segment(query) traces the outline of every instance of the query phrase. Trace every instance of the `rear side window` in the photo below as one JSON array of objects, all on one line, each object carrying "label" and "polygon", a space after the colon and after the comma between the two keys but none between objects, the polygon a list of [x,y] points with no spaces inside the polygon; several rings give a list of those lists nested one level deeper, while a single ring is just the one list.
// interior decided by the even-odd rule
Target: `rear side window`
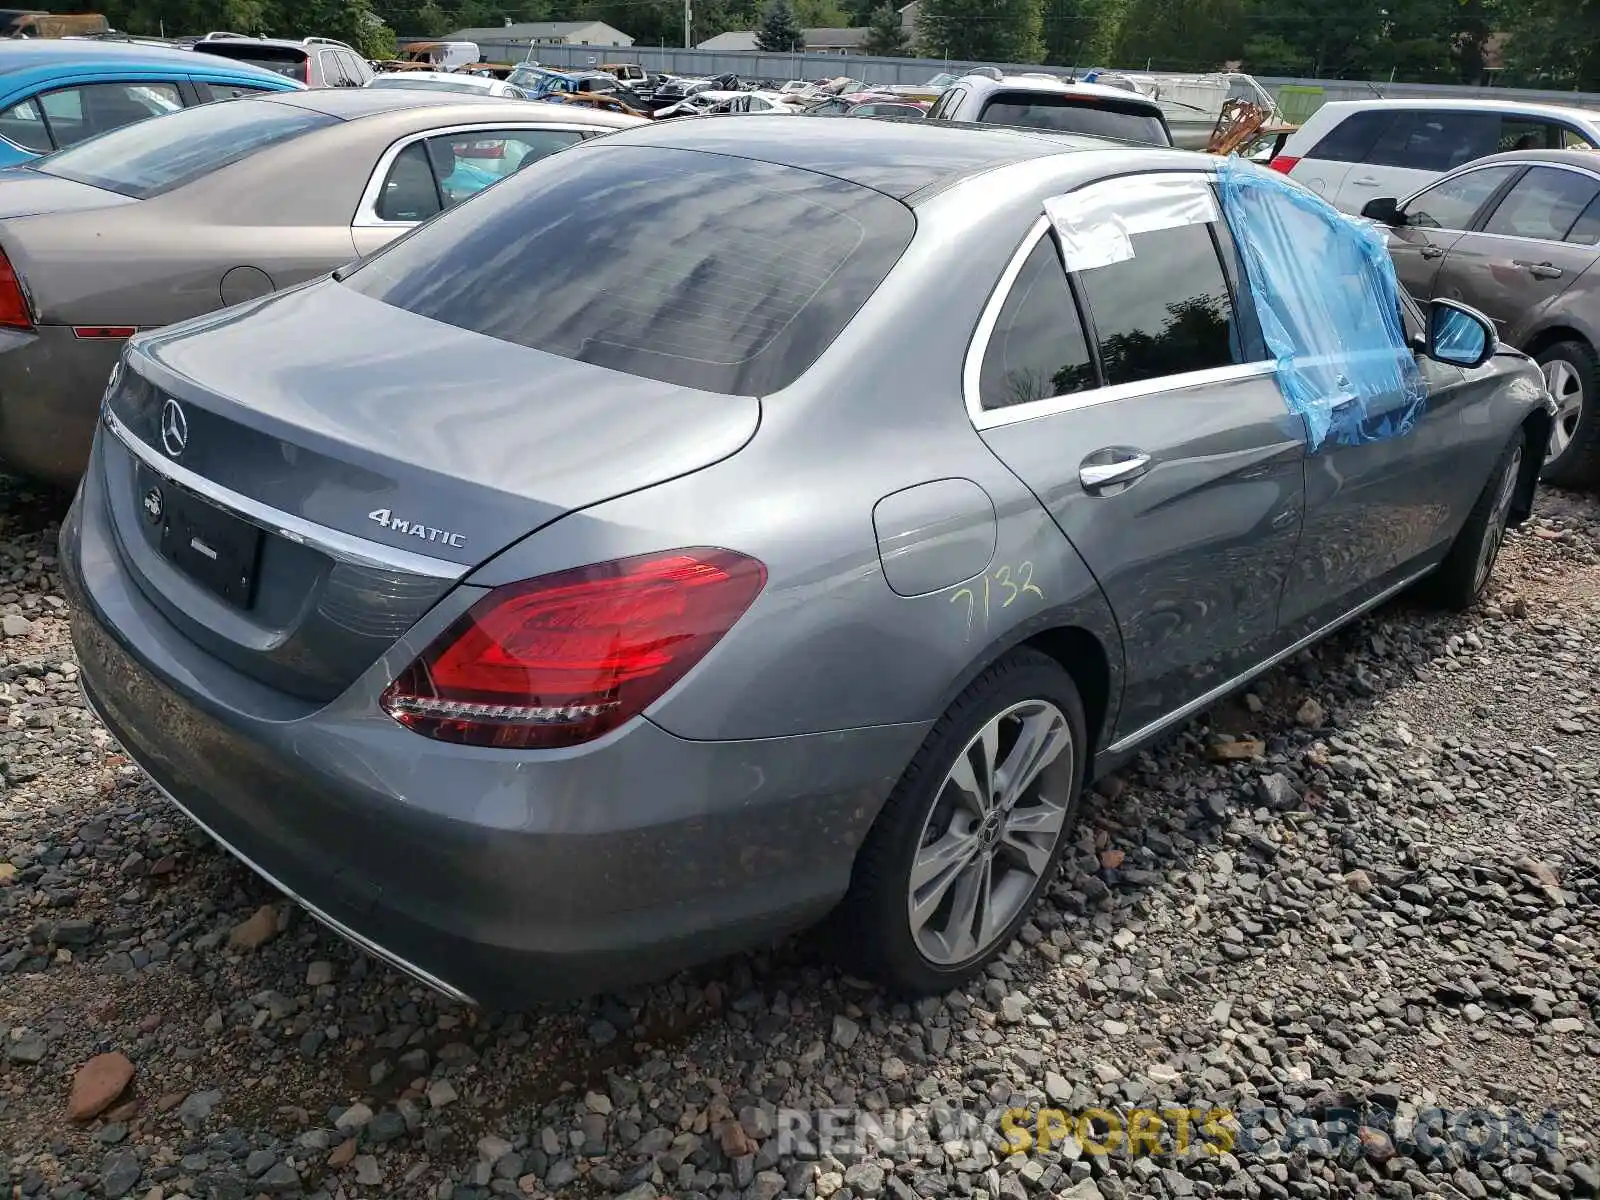
[{"label": "rear side window", "polygon": [[390,170],[377,201],[377,214],[382,220],[415,222],[426,219],[447,208],[539,159],[583,140],[581,132],[566,130],[483,130],[437,136],[411,143],[401,151]]},{"label": "rear side window", "polygon": [[1500,132],[1499,114],[1480,112],[1415,110],[1401,113],[1374,146],[1366,161],[1378,165],[1444,172],[1495,152]]},{"label": "rear side window", "polygon": [[985,123],[1077,133],[1161,145],[1169,144],[1170,140],[1161,119],[1142,108],[1120,105],[1113,101],[1091,100],[1072,96],[1029,92],[998,92],[986,101],[977,119]]},{"label": "rear side window", "polygon": [[1001,309],[981,363],[979,390],[981,406],[988,411],[1081,391],[1095,386],[1094,372],[1080,318],[1052,236],[1039,238],[1017,277]]},{"label": "rear side window", "polygon": [[1193,224],[1132,235],[1132,259],[1076,273],[1095,330],[1104,377],[1109,386],[1232,365],[1236,360],[1232,302],[1226,277],[1208,226]]},{"label": "rear side window", "polygon": [[1403,216],[1406,225],[1415,228],[1467,230],[1481,206],[1520,168],[1514,166],[1497,166],[1472,170],[1454,178],[1445,180],[1414,197],[1405,207]]},{"label": "rear side window", "polygon": [[218,100],[260,95],[270,90],[252,85],[210,82],[201,84],[209,93],[212,100]]},{"label": "rear side window", "polygon": [[1580,216],[1566,236],[1564,240],[1569,243],[1584,245],[1593,245],[1600,244],[1600,198],[1591,203]]},{"label": "rear side window", "polygon": [[786,387],[811,366],[883,281],[911,239],[915,223],[910,209],[881,193],[813,172],[742,159],[670,149],[608,145],[602,140],[534,165],[369,259],[344,280],[353,290],[424,317],[512,343],[660,381],[726,394],[760,395]]},{"label": "rear side window", "polygon": [[196,106],[173,114],[161,123],[141,122],[116,130],[83,145],[64,150],[33,165],[42,172],[141,199],[157,195],[295,137],[338,123],[333,117],[284,104],[248,99]]},{"label": "rear side window", "polygon": [[967,94],[967,89],[957,86],[953,86],[940,95],[930,109],[928,115],[929,119],[950,119],[950,115],[958,109],[961,102]]},{"label": "rear side window", "polygon": [[136,83],[102,83],[55,89],[39,97],[50,136],[57,147],[67,147],[102,133],[183,109],[183,102],[176,83],[141,81]]},{"label": "rear side window", "polygon": [[192,47],[195,52],[210,54],[269,70],[301,82],[309,82],[307,68],[309,52],[292,47],[261,45],[245,43],[201,42]]},{"label": "rear side window", "polygon": [[1489,233],[1551,241],[1563,241],[1581,215],[1600,193],[1600,182],[1589,176],[1572,171],[1536,166],[1531,169],[1507,192],[1485,225],[1485,232]]},{"label": "rear side window", "polygon": [[37,100],[30,98],[0,112],[0,136],[4,136],[12,144],[37,154],[47,154],[54,148]]},{"label": "rear side window", "polygon": [[1375,144],[1397,117],[1391,110],[1359,110],[1348,115],[1338,123],[1306,154],[1305,158],[1353,163],[1366,161]]}]

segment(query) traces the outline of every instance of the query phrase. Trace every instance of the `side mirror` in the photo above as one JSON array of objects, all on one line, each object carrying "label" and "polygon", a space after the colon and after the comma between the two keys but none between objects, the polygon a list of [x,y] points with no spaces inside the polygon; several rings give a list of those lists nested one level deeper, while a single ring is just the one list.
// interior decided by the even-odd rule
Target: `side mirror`
[{"label": "side mirror", "polygon": [[1435,300],[1429,305],[1427,343],[1425,353],[1436,361],[1466,369],[1472,369],[1483,365],[1495,354],[1498,344],[1494,326],[1490,319],[1475,310],[1448,300]]},{"label": "side mirror", "polygon": [[1364,206],[1361,212],[1362,217],[1393,226],[1401,224],[1402,219],[1399,213],[1398,201],[1392,197],[1379,197],[1371,200]]}]

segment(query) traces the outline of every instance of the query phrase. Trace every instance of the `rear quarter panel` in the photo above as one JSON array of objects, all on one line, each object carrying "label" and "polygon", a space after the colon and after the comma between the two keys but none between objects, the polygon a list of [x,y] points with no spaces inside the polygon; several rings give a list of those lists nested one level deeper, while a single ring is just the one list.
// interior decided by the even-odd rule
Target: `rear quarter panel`
[{"label": "rear quarter panel", "polygon": [[[762,426],[748,447],[715,466],[560,519],[485,565],[468,582],[491,586],[613,557],[690,546],[719,546],[752,555],[767,565],[768,583],[754,605],[698,667],[648,712],[651,719],[678,736],[696,739],[761,738],[936,719],[965,683],[1008,647],[1035,633],[1067,624],[1088,631],[1103,649],[1113,697],[1120,694],[1122,650],[1114,621],[1095,580],[1030,491],[985,448],[966,414],[961,393],[962,360],[983,303],[1027,226],[1019,209],[1016,218],[920,230],[897,270],[809,373],[790,389],[762,399]],[[886,580],[872,516],[880,498],[934,480],[965,480],[984,490],[993,506],[993,555],[922,595],[899,596]]]}]

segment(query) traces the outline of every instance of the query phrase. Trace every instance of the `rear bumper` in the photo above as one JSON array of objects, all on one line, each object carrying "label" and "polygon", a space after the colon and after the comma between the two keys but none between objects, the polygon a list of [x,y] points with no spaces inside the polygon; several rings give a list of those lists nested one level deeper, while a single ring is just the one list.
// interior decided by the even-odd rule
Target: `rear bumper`
[{"label": "rear bumper", "polygon": [[0,329],[0,461],[19,474],[65,486],[75,484],[86,468],[101,401],[112,369],[126,346],[126,339],[77,338],[69,326],[42,326],[30,333]]},{"label": "rear bumper", "polygon": [[189,643],[135,587],[111,543],[95,478],[91,473],[62,530],[62,563],[85,690],[110,729],[157,784],[218,841],[341,933],[446,993],[497,1006],[572,997],[655,978],[790,932],[823,915],[847,888],[855,851],[888,791],[926,731],[920,724],[748,742],[687,742],[641,719],[586,747],[533,754],[450,746],[409,733],[382,714],[373,700],[389,670],[382,662],[345,696],[317,712],[299,712]]}]

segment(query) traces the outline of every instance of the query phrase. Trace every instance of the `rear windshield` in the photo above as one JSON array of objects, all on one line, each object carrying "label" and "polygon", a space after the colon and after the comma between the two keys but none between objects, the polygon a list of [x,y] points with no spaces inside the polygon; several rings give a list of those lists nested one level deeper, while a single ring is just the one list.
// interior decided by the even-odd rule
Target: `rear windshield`
[{"label": "rear windshield", "polygon": [[372,258],[345,278],[352,289],[413,313],[491,337],[643,377],[724,394],[760,395],[786,387],[811,366],[881,283],[911,239],[915,224],[910,209],[881,193],[813,172],[737,158],[678,150],[594,143],[539,162],[469,200]]},{"label": "rear windshield", "polygon": [[999,92],[989,98],[979,117],[980,122],[1083,134],[1158,145],[1170,145],[1170,138],[1161,119],[1146,108],[1122,105],[1115,100],[1033,92]]},{"label": "rear windshield", "polygon": [[189,108],[161,118],[127,125],[34,161],[32,170],[141,199],[160,194],[275,145],[337,122],[335,118],[285,104],[252,99],[229,99]]},{"label": "rear windshield", "polygon": [[305,64],[309,52],[294,47],[232,43],[211,43],[201,42],[192,47],[195,51],[214,55],[272,71],[298,81],[306,82]]}]

